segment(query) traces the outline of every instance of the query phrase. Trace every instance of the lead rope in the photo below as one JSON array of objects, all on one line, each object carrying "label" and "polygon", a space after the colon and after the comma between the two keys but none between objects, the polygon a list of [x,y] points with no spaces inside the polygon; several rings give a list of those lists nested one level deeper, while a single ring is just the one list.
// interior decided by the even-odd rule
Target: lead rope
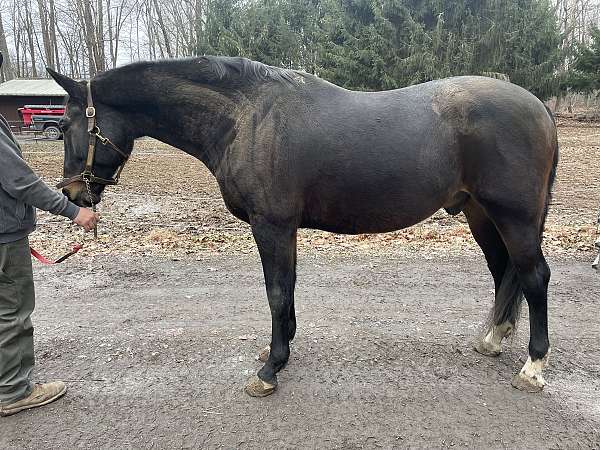
[{"label": "lead rope", "polygon": [[[52,265],[61,263],[73,255],[79,252],[83,248],[83,244],[78,244],[73,247],[71,251],[59,258],[55,260],[51,260],[47,258],[30,246],[30,252],[32,256],[45,265]],[[93,201],[93,196],[92,198],[90,183],[88,179],[84,177],[84,180],[89,198],[92,205],[92,211],[96,213],[96,205]],[[94,239],[98,239],[97,226],[95,224],[94,231]]]},{"label": "lead rope", "polygon": [[[85,178],[84,177],[84,181],[86,186],[87,192],[90,202],[92,205],[92,210],[95,214],[96,212],[96,205],[93,201],[89,179]],[[94,239],[97,239],[98,237],[97,224],[95,224],[94,229]]]}]

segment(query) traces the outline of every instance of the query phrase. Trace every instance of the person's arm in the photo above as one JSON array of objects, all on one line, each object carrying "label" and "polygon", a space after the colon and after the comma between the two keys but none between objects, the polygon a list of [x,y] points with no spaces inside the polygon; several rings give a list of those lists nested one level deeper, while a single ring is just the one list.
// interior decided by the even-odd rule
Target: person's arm
[{"label": "person's arm", "polygon": [[62,215],[72,220],[78,225],[90,232],[99,220],[99,214],[85,208],[81,208],[69,201],[67,197],[49,188],[33,171],[22,158],[19,147],[14,140],[8,124],[0,114],[0,186],[10,195],[24,203],[52,213]]},{"label": "person's arm", "polygon": [[80,208],[68,200],[66,196],[49,188],[33,171],[21,157],[18,146],[4,130],[0,129],[0,185],[8,194],[24,203],[31,205],[39,209],[67,217],[73,221],[78,216]]}]

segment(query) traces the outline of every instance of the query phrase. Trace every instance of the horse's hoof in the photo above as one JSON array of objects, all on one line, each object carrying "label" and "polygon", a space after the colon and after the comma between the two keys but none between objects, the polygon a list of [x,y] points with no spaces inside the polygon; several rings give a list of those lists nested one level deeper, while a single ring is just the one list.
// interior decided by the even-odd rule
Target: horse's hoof
[{"label": "horse's hoof", "polygon": [[257,360],[262,362],[265,363],[266,363],[269,357],[270,353],[270,345],[268,345],[261,351],[257,357]]},{"label": "horse's hoof", "polygon": [[502,352],[502,347],[491,342],[487,341],[483,339],[479,339],[473,346],[474,350],[479,353],[483,355],[491,357],[495,357],[499,356]]},{"label": "horse's hoof", "polygon": [[474,345],[474,349],[479,353],[486,356],[495,357],[502,353],[502,340],[511,335],[515,326],[509,322],[505,322],[499,325],[495,325],[490,328],[485,336],[480,337]]},{"label": "horse's hoof", "polygon": [[271,394],[275,391],[277,387],[277,383],[273,384],[268,383],[262,380],[256,375],[253,375],[249,380],[245,387],[245,392],[249,395],[253,397],[263,397],[267,396]]},{"label": "horse's hoof", "polygon": [[545,382],[541,375],[533,376],[529,376],[522,372],[520,372],[514,376],[511,383],[513,387],[522,391],[530,393],[537,393],[542,391],[545,385]]}]

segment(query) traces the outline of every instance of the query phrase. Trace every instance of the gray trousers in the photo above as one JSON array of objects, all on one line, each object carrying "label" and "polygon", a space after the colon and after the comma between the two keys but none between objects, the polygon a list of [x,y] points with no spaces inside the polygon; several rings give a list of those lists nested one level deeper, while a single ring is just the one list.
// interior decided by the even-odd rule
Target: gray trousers
[{"label": "gray trousers", "polygon": [[31,392],[32,386],[30,378],[34,363],[33,328],[30,316],[35,306],[35,298],[32,268],[28,237],[18,241],[6,244],[0,244],[0,403],[7,404],[25,397]]}]

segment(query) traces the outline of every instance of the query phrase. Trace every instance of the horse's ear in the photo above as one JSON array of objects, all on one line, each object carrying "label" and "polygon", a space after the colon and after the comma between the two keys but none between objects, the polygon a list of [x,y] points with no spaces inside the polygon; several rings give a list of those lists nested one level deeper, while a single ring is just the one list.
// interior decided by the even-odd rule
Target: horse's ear
[{"label": "horse's ear", "polygon": [[86,93],[84,84],[59,73],[48,67],[46,69],[50,76],[66,91],[70,98],[84,102],[86,98]]}]

